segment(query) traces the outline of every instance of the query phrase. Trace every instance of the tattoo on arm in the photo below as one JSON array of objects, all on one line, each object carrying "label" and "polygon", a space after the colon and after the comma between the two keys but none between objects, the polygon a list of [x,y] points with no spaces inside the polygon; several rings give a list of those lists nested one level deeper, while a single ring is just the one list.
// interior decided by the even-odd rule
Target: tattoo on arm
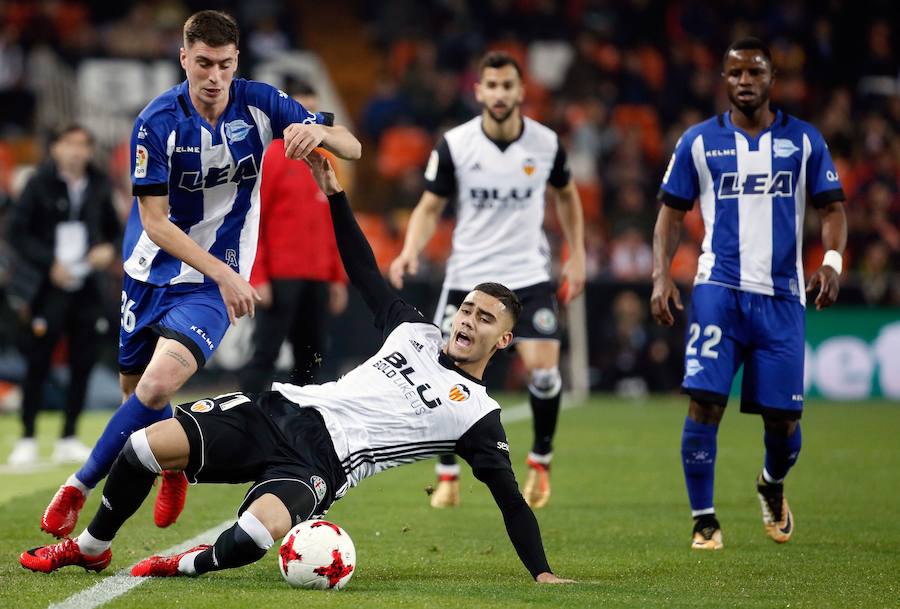
[{"label": "tattoo on arm", "polygon": [[181,355],[173,351],[165,351],[165,354],[173,358],[180,364],[185,368],[190,368],[190,362],[185,358]]}]

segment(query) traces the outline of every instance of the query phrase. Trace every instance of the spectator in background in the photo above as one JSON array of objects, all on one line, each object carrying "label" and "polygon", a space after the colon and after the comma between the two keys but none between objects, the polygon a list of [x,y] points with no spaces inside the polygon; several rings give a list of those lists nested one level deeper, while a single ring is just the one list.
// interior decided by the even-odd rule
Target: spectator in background
[{"label": "spectator in background", "polygon": [[25,187],[12,213],[9,240],[19,257],[15,273],[28,273],[34,282],[30,295],[24,298],[29,329],[21,344],[27,368],[23,389],[22,417],[24,432],[8,459],[10,465],[22,466],[34,463],[39,455],[35,437],[35,419],[43,401],[43,390],[55,346],[64,334],[69,339],[70,377],[63,431],[52,452],[54,462],[82,462],[91,451],[75,437],[76,424],[84,405],[89,375],[96,359],[98,322],[102,316],[101,294],[93,272],[109,267],[116,257],[114,243],[118,238],[120,227],[112,205],[110,180],[90,164],[93,153],[93,136],[81,125],[70,125],[54,134],[50,147],[50,160],[41,166]]},{"label": "spectator in background", "polygon": [[[241,390],[250,393],[261,392],[269,387],[282,344],[287,337],[293,347],[294,365],[289,382],[300,385],[317,382],[317,372],[325,349],[328,315],[338,315],[346,308],[348,296],[340,258],[337,249],[327,200],[318,187],[305,163],[285,158],[283,140],[274,140],[264,157],[261,193],[261,212],[258,250],[250,281],[260,295],[253,338],[253,356],[241,374]],[[318,98],[313,88],[305,82],[295,82],[290,89],[291,96],[312,112],[317,112]]]}]

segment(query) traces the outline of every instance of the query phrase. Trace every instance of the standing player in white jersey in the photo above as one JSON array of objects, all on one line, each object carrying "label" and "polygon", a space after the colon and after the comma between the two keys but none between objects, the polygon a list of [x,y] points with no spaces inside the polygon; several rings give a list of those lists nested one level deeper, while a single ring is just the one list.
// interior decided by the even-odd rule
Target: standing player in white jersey
[{"label": "standing player in white jersey", "polygon": [[[83,468],[68,478],[42,516],[41,529],[60,538],[71,533],[88,492],[105,476],[131,432],[171,416],[170,398],[215,351],[229,324],[245,314],[253,316],[256,293],[247,281],[257,246],[261,159],[273,137],[285,137],[285,155],[300,160],[320,145],[345,158],[359,158],[360,144],[345,128],[330,126],[331,115],[311,113],[280,91],[266,84],[233,78],[238,65],[238,27],[232,16],[216,11],[200,11],[186,21],[180,59],[187,80],[154,99],[139,115],[132,134],[134,203],[123,242],[124,277],[119,348],[120,383],[125,401],[111,418]],[[164,475],[154,515],[158,527],[173,523],[183,508],[187,482],[181,474]]]},{"label": "standing player in white jersey", "polygon": [[696,549],[721,549],[722,533],[712,499],[718,427],[724,413],[733,377],[743,363],[741,410],[763,416],[765,459],[756,483],[766,534],[779,544],[789,541],[794,529],[793,516],[784,495],[784,479],[798,457],[801,446],[800,418],[804,399],[805,304],[802,239],[806,202],[811,201],[819,214],[826,253],[821,267],[812,275],[806,290],[820,289],[815,301],[817,310],[830,306],[837,298],[847,228],[839,179],[822,135],[809,124],[770,107],[769,94],[774,77],[770,52],[761,41],[749,37],[733,43],[725,53],[723,71],[731,110],[688,129],[677,144],[658,195],[662,203],[655,229],[652,312],[659,324],[673,324],[670,300],[681,310],[680,296],[669,273],[684,215],[699,197],[705,232],[692,298],[685,357],[684,391],[691,398],[682,438],[682,460],[694,524],[692,546]]},{"label": "standing player in white jersey", "polygon": [[510,462],[506,435],[500,421],[499,404],[489,397],[480,380],[491,355],[509,345],[521,304],[511,290],[497,283],[481,283],[467,295],[453,319],[450,339],[445,342],[439,329],[396,295],[380,274],[372,251],[328,162],[316,152],[309,158],[314,177],[329,200],[338,248],[351,283],[360,291],[385,339],[377,353],[337,381],[319,385],[273,384],[273,391],[254,396],[234,393],[179,406],[175,417],[131,434],[103,487],[104,499],[90,525],[76,538],[21,553],[20,564],[33,571],[50,572],[68,565],[99,571],[111,563],[111,539],[147,496],[160,468],[176,468],[197,482],[254,482],[238,510],[239,520],[211,545],[198,546],[172,557],[155,556],[135,564],[133,576],[190,576],[254,563],[297,523],[322,514],[351,487],[381,471],[452,450],[471,463],[475,476],[487,485],[503,515],[507,531],[519,557],[533,578],[539,583],[564,583],[549,570],[537,521],[519,492]]},{"label": "standing player in white jersey", "polygon": [[[516,348],[529,374],[529,395],[533,414],[534,442],[527,460],[529,471],[523,493],[531,508],[544,507],[550,496],[549,473],[553,440],[559,412],[562,383],[559,368],[560,349],[556,292],[550,273],[550,249],[543,227],[546,187],[556,201],[560,224],[569,247],[569,258],[561,272],[567,285],[567,302],[582,293],[585,277],[585,259],[581,202],[567,165],[566,155],[557,135],[550,129],[520,114],[525,92],[520,67],[509,54],[493,51],[482,59],[474,95],[483,107],[481,115],[447,132],[432,153],[425,175],[427,187],[411,216],[403,250],[390,267],[391,282],[400,289],[404,275],[418,272],[418,255],[431,238],[445,206],[455,193],[457,201],[457,220],[441,296],[435,312],[435,321],[447,335],[452,319],[466,294],[478,283],[491,278],[515,290],[523,304],[523,313],[515,329]],[[445,455],[437,466],[438,484],[430,502],[435,508],[459,505],[459,468],[453,455]]]}]

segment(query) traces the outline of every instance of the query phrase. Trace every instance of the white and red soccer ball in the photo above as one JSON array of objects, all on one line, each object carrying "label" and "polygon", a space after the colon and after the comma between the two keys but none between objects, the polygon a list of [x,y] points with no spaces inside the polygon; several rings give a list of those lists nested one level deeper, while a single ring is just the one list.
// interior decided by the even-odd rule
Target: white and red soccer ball
[{"label": "white and red soccer ball", "polygon": [[290,586],[310,589],[342,589],[349,582],[356,568],[356,554],[353,542],[349,535],[338,525],[322,520],[309,520],[301,523],[292,528],[284,538],[279,551],[278,563],[281,574]]}]

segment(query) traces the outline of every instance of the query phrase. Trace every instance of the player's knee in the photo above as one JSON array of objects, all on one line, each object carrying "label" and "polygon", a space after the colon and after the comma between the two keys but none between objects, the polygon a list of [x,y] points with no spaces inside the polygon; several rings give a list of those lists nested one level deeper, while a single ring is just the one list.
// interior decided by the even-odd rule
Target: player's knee
[{"label": "player's knee", "polygon": [[790,437],[796,432],[799,422],[800,421],[795,420],[773,419],[764,417],[763,421],[765,430],[768,433],[786,437]]},{"label": "player's knee", "polygon": [[703,400],[692,399],[689,408],[688,417],[696,422],[707,425],[717,425],[720,423],[725,411],[725,405]]},{"label": "player's knee", "polygon": [[169,402],[172,396],[177,389],[172,379],[159,374],[147,373],[140,380],[135,389],[138,399],[149,408],[159,410],[165,407]]},{"label": "player's knee", "polygon": [[162,470],[149,445],[145,429],[141,429],[131,434],[122,449],[121,454],[130,465],[138,469],[143,469],[155,474],[160,474]]},{"label": "player's knee", "polygon": [[555,397],[560,393],[562,386],[562,379],[558,367],[552,367],[550,368],[539,368],[531,370],[531,376],[529,386],[529,391],[538,398],[547,399]]}]

